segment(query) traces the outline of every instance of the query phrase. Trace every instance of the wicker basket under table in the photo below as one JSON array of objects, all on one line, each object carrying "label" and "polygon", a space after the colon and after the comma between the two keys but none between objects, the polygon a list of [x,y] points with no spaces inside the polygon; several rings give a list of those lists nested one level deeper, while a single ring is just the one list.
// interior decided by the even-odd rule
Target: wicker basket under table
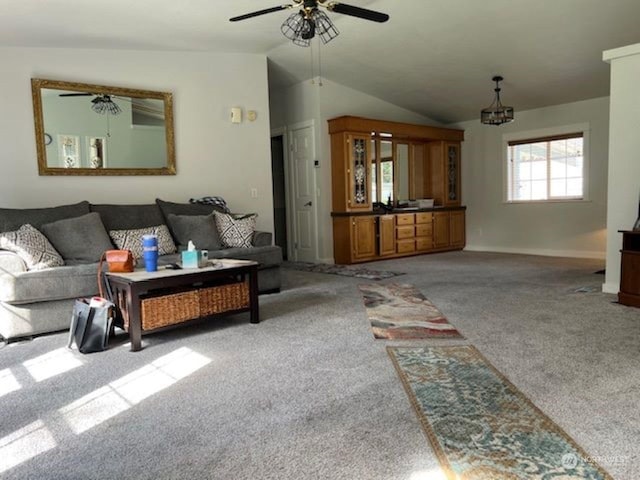
[{"label": "wicker basket under table", "polygon": [[249,308],[249,290],[248,281],[244,281],[188,291],[141,299],[141,314],[142,330],[147,331],[181,323],[198,318],[226,312]]}]

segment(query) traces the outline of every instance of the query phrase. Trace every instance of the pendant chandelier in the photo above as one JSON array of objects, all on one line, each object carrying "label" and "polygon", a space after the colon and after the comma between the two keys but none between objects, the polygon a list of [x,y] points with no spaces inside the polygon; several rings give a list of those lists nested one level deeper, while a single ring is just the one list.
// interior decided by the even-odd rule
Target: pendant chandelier
[{"label": "pendant chandelier", "polygon": [[496,83],[495,92],[495,98],[491,105],[481,111],[481,123],[489,125],[494,125],[498,126],[502,124],[512,122],[514,119],[514,111],[513,107],[501,105],[500,94],[501,89],[498,83],[504,80],[502,76],[495,76],[491,79]]}]

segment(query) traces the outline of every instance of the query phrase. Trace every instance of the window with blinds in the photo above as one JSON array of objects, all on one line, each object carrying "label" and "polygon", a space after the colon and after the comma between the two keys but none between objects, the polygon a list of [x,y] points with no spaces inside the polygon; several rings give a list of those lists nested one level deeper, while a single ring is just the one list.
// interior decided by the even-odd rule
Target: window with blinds
[{"label": "window with blinds", "polygon": [[508,201],[516,202],[570,199],[579,200],[584,198],[583,186],[585,174],[583,144],[583,132],[574,133],[538,138],[508,141]]}]

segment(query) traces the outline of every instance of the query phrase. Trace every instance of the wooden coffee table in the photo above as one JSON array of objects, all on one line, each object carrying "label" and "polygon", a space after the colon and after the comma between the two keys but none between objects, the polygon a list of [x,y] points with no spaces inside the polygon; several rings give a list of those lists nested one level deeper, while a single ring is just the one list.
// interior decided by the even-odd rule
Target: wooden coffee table
[{"label": "wooden coffee table", "polygon": [[258,262],[239,260],[223,259],[214,261],[214,265],[196,269],[160,269],[156,272],[137,270],[131,273],[106,273],[105,277],[110,291],[112,301],[119,307],[123,317],[125,330],[128,331],[131,343],[131,351],[141,350],[141,335],[151,331],[157,331],[203,318],[238,312],[250,311],[250,323],[259,323],[259,311],[257,277]]}]

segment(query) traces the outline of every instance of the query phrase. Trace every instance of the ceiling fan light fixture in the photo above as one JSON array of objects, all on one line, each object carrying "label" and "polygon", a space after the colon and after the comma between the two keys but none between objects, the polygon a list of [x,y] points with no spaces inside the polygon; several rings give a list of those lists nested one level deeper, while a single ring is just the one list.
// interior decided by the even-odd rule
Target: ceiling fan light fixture
[{"label": "ceiling fan light fixture", "polygon": [[305,38],[302,36],[308,34],[310,28],[307,19],[306,20],[303,10],[290,15],[284,22],[281,27],[281,31],[286,38],[293,41],[294,44],[301,46],[310,46],[310,38]]},{"label": "ceiling fan light fixture", "polygon": [[495,76],[491,79],[497,84],[494,90],[495,94],[495,97],[491,105],[481,111],[481,123],[488,125],[494,125],[498,126],[507,123],[514,121],[514,108],[509,106],[505,106],[501,103],[500,94],[501,89],[498,83],[504,80],[502,76]]},{"label": "ceiling fan light fixture", "polygon": [[323,43],[326,44],[330,41],[338,36],[339,32],[330,19],[325,13],[321,11],[317,11],[314,16],[315,23],[316,27],[316,32],[319,36]]},{"label": "ceiling fan light fixture", "polygon": [[306,47],[310,46],[312,40],[317,34],[325,45],[327,43],[339,35],[339,32],[325,13],[315,9],[310,11],[301,10],[290,15],[284,22],[281,27],[281,31],[285,37],[292,41],[295,45]]},{"label": "ceiling fan light fixture", "polygon": [[109,95],[100,95],[91,101],[92,104],[91,109],[96,113],[104,115],[104,114],[117,115],[122,112],[121,108],[114,102]]}]

